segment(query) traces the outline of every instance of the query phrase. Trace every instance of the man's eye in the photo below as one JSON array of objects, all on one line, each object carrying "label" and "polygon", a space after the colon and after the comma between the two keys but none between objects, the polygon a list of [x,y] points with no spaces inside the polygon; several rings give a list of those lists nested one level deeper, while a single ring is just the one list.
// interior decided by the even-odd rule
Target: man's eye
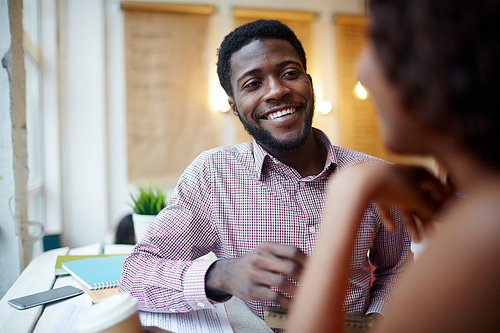
[{"label": "man's eye", "polygon": [[252,81],[248,83],[243,86],[243,89],[246,89],[255,87],[261,83],[258,81]]},{"label": "man's eye", "polygon": [[291,70],[286,72],[283,75],[283,77],[293,77],[299,75],[299,73],[297,71]]}]

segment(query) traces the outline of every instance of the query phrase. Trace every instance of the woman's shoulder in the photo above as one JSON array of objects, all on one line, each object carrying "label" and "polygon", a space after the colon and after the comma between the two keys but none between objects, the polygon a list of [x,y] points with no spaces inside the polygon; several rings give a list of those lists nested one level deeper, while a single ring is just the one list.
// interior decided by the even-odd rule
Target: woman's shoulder
[{"label": "woman's shoulder", "polygon": [[483,194],[467,197],[452,204],[438,218],[439,222],[426,248],[406,274],[393,298],[392,303],[387,312],[386,320],[380,326],[378,332],[484,332],[497,331],[500,326],[500,316],[498,316],[498,299],[500,295],[500,285],[497,280],[500,273],[500,202],[498,194],[485,192]]},{"label": "woman's shoulder", "polygon": [[448,232],[453,234],[455,232],[462,236],[465,243],[479,248],[492,245],[488,243],[491,241],[500,248],[500,188],[491,187],[489,188],[483,188],[482,192],[460,198],[456,198],[445,218],[444,224],[451,224]]},{"label": "woman's shoulder", "polygon": [[482,257],[495,257],[500,259],[500,189],[496,191],[485,189],[484,192],[456,199],[444,213],[440,218],[442,221],[437,224],[436,239],[432,239],[433,246],[439,247],[441,252],[445,248],[453,249],[453,253],[461,254],[460,261],[470,260],[480,262]]}]

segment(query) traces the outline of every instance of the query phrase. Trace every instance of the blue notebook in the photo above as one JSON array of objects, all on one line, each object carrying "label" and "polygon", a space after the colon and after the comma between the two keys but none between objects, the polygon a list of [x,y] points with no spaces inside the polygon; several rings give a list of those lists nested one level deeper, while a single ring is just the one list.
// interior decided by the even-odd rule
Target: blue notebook
[{"label": "blue notebook", "polygon": [[84,259],[63,263],[62,266],[65,270],[86,287],[90,290],[102,289],[116,287],[118,286],[124,262],[124,261],[127,256],[112,256],[108,257],[99,257]]}]

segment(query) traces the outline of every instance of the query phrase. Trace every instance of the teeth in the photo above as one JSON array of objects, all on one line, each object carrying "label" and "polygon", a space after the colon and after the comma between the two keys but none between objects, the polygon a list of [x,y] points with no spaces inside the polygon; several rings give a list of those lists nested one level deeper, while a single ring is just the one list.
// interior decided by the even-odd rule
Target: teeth
[{"label": "teeth", "polygon": [[284,110],[275,112],[269,115],[268,114],[268,119],[272,120],[283,116],[285,115],[294,113],[296,111],[295,108],[289,108]]}]

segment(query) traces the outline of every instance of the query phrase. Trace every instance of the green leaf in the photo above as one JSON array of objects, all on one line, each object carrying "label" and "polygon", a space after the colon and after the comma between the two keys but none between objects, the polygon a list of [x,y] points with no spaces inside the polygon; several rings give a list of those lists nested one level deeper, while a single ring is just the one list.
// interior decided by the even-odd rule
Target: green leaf
[{"label": "green leaf", "polygon": [[130,205],[133,209],[134,213],[138,214],[149,215],[157,215],[162,209],[166,207],[166,196],[160,187],[155,187],[150,183],[148,187],[142,187],[137,184],[138,193],[135,195],[131,193],[130,194],[132,201]]}]

